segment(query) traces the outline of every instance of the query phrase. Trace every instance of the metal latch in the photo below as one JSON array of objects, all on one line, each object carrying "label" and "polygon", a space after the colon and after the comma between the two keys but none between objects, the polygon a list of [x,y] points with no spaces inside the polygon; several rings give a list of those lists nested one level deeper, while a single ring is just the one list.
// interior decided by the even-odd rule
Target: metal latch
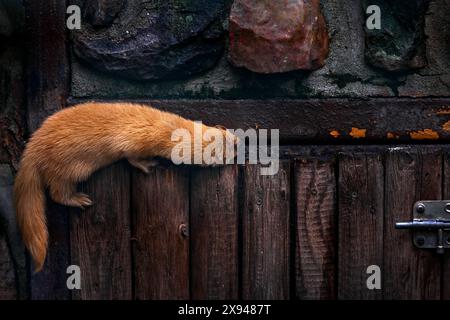
[{"label": "metal latch", "polygon": [[424,249],[436,249],[438,254],[443,254],[445,249],[450,248],[450,200],[437,201],[419,201],[414,204],[413,221],[409,222],[397,222],[395,225],[396,229],[413,229],[413,241],[416,247]]}]

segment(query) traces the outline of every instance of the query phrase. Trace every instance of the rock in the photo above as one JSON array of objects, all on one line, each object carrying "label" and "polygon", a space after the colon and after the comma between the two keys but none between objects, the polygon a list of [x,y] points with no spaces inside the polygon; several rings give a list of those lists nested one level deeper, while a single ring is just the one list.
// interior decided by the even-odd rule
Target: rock
[{"label": "rock", "polygon": [[98,0],[94,1],[89,1],[85,3],[84,14],[85,12],[85,19],[93,26],[100,27],[104,27],[110,25],[116,17],[121,10],[125,4],[126,0]]},{"label": "rock", "polygon": [[83,8],[83,16],[89,17],[87,23],[83,21],[81,30],[72,30],[73,47],[75,54],[96,69],[131,79],[142,80],[169,79],[182,78],[210,69],[218,60],[223,52],[224,46],[224,36],[223,23],[228,15],[229,0],[210,0],[130,1],[77,0],[72,2]]},{"label": "rock", "polygon": [[313,70],[322,67],[328,55],[328,46],[329,40],[325,21],[320,10],[320,0],[307,1],[303,0],[277,1],[269,0],[235,0],[232,7],[229,21],[230,43],[229,61],[237,67],[244,67],[252,71],[260,73],[276,73],[297,70]]},{"label": "rock", "polygon": [[429,0],[363,0],[364,12],[369,5],[376,5],[380,7],[381,11],[381,29],[374,29],[370,30],[366,28],[366,49],[365,53],[366,61],[372,66],[392,72],[412,70],[421,68],[427,65],[425,37],[424,29],[425,15],[427,11]]}]

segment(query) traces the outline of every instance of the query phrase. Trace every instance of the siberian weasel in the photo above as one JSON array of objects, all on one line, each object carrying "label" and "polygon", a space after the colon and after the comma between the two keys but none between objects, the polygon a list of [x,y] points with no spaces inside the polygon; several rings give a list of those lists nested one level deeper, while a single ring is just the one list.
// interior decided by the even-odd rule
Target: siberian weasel
[{"label": "siberian weasel", "polygon": [[[46,256],[48,241],[48,235],[45,212],[45,190],[48,186],[51,198],[56,202],[64,205],[82,208],[93,204],[88,195],[76,191],[77,183],[86,180],[93,172],[122,158],[127,158],[130,164],[146,172],[154,164],[150,159],[157,156],[170,159],[173,146],[177,143],[171,140],[173,130],[180,128],[193,132],[194,122],[175,115],[146,106],[128,103],[86,103],[62,110],[49,117],[31,137],[23,154],[14,187],[14,199],[18,223],[24,243],[32,256],[37,272],[42,269]],[[207,129],[220,130],[223,135],[224,129],[202,126],[202,131]],[[188,148],[199,148],[193,144]],[[192,154],[197,150],[192,149]],[[201,148],[205,147],[202,143]]]}]

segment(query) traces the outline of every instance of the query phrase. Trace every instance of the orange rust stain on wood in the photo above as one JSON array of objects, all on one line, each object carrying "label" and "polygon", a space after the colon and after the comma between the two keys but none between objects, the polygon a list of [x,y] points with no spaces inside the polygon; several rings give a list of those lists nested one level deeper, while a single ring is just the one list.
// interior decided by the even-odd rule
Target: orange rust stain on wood
[{"label": "orange rust stain on wood", "polygon": [[423,129],[425,130],[413,131],[415,132],[410,132],[410,137],[415,140],[434,140],[439,139],[439,133],[431,129]]},{"label": "orange rust stain on wood", "polygon": [[443,126],[443,130],[449,132],[450,130],[450,121],[446,122]]},{"label": "orange rust stain on wood", "polygon": [[450,113],[450,107],[444,107],[443,109],[436,112],[437,115],[449,115]]},{"label": "orange rust stain on wood", "polygon": [[337,138],[341,135],[340,134],[337,130],[331,130],[333,131],[329,131],[331,132],[329,133],[332,137]]},{"label": "orange rust stain on wood", "polygon": [[352,129],[350,133],[350,136],[357,139],[359,138],[363,138],[367,135],[366,134],[367,129],[359,129],[361,128],[352,127]]}]

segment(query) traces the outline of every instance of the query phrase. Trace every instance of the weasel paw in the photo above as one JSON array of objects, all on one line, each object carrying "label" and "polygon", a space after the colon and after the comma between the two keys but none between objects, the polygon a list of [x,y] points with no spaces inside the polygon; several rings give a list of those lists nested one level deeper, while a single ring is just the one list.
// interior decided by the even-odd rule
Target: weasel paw
[{"label": "weasel paw", "polygon": [[89,198],[89,196],[83,193],[77,193],[73,195],[70,200],[69,200],[72,206],[82,208],[80,209],[84,209],[86,207],[93,205],[93,201]]}]

